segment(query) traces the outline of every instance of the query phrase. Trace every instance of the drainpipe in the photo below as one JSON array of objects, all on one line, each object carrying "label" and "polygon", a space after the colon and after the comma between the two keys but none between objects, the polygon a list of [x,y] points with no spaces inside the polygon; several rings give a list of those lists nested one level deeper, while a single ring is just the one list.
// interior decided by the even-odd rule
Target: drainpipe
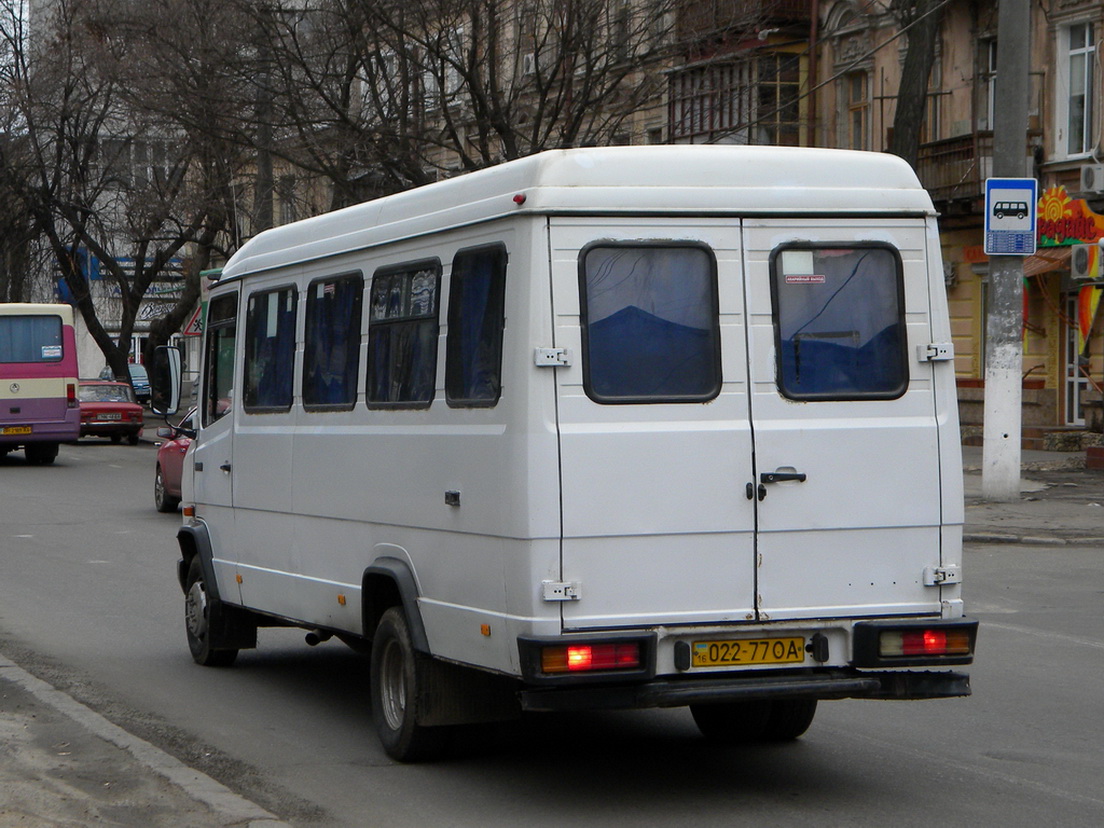
[{"label": "drainpipe", "polygon": [[810,0],[809,66],[808,74],[809,96],[808,106],[810,114],[808,145],[813,147],[817,146],[817,110],[816,106],[817,96],[816,92],[818,79],[818,37],[819,15],[819,0]]}]

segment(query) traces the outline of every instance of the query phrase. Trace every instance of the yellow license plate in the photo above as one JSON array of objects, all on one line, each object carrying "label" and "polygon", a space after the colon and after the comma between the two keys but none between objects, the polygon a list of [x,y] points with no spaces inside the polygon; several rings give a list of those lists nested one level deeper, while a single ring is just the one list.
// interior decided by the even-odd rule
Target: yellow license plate
[{"label": "yellow license plate", "polygon": [[28,426],[29,427],[4,427],[0,432],[5,435],[27,435],[32,433],[32,428]]},{"label": "yellow license plate", "polygon": [[803,637],[786,637],[780,638],[696,641],[691,644],[692,667],[741,666],[745,665],[803,663],[805,659],[805,642]]}]

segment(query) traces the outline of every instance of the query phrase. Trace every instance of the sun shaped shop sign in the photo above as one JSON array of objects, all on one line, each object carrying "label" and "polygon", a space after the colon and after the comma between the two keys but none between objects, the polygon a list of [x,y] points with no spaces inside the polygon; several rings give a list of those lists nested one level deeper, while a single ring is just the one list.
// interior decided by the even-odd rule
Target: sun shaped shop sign
[{"label": "sun shaped shop sign", "polygon": [[1071,199],[1063,186],[1048,188],[1038,200],[1037,242],[1039,247],[1053,247],[1097,243],[1104,235],[1104,216],[1093,212],[1087,202],[1081,199]]}]

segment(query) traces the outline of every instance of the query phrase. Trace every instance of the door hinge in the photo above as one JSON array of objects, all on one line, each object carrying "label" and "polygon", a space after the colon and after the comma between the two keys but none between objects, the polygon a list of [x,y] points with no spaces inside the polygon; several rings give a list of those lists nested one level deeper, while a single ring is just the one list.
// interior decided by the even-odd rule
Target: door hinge
[{"label": "door hinge", "polygon": [[961,566],[940,566],[938,567],[927,567],[924,571],[924,586],[940,586],[961,583]]},{"label": "door hinge", "polygon": [[580,583],[576,582],[564,582],[542,581],[542,590],[543,600],[548,602],[565,601],[576,601],[580,599],[581,595]]},{"label": "door hinge", "polygon": [[535,349],[534,362],[537,367],[565,367],[571,365],[571,354],[569,350],[565,348],[545,348],[539,347]]},{"label": "door hinge", "polygon": [[918,358],[921,362],[950,361],[954,359],[954,347],[952,342],[943,342],[941,343],[932,343],[917,346]]}]

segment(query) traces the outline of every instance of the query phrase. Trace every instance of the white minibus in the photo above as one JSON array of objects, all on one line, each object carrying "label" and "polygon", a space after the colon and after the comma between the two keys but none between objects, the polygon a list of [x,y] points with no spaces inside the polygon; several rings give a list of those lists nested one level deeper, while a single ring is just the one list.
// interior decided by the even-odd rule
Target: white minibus
[{"label": "white minibus", "polygon": [[978,624],[965,616],[961,591],[962,478],[951,340],[935,211],[909,165],[892,155],[815,149],[730,146],[647,146],[550,151],[267,231],[248,241],[226,265],[207,303],[196,434],[185,463],[179,569],[191,655],[202,665],[226,665],[255,644],[258,626],[301,626],[310,644],[335,637],[370,652],[374,724],[389,756],[406,761],[433,756],[457,724],[517,718],[522,712],[689,706],[703,735],[717,741],[786,740],[801,736],[824,699],[925,699],[966,695]]}]

